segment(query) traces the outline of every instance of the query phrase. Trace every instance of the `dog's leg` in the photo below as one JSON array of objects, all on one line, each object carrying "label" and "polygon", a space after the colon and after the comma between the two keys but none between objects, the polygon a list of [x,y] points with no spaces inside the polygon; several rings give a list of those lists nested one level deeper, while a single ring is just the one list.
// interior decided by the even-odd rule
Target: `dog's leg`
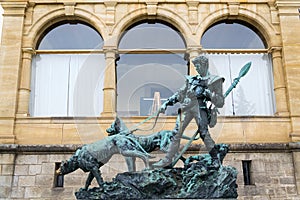
[{"label": "dog's leg", "polygon": [[121,154],[126,157],[138,157],[142,159],[144,163],[146,168],[149,169],[149,158],[144,153],[137,151],[130,151],[126,150],[128,151],[121,151]]},{"label": "dog's leg", "polygon": [[100,171],[98,167],[94,166],[91,172],[95,178],[96,178],[97,182],[98,183],[100,188],[102,187],[104,182],[102,176],[101,178],[101,174]]},{"label": "dog's leg", "polygon": [[83,189],[87,190],[91,183],[94,177],[93,173],[91,172],[90,172],[86,181],[85,188]]},{"label": "dog's leg", "polygon": [[136,171],[136,167],[135,163],[136,159],[135,157],[125,157],[125,160],[127,164],[128,170],[130,172],[135,172]]}]

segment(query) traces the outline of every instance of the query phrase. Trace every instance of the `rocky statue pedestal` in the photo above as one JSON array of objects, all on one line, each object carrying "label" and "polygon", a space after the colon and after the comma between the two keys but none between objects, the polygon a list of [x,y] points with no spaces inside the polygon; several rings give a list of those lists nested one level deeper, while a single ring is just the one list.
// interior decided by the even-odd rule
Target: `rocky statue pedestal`
[{"label": "rocky statue pedestal", "polygon": [[184,168],[158,169],[145,170],[137,172],[127,172],[118,174],[111,182],[105,182],[101,188],[97,187],[87,190],[81,190],[75,193],[77,199],[85,200],[88,199],[137,199],[172,199],[176,198],[185,199],[236,199],[238,195],[236,182],[237,176],[237,170],[230,166],[216,166],[209,154],[205,154],[187,159],[192,162],[185,164]]}]

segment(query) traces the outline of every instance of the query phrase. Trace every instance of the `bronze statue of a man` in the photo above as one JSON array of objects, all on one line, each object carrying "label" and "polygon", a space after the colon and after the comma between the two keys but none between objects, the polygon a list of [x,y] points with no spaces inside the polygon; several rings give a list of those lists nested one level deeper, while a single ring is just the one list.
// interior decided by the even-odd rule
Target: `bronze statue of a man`
[{"label": "bronze statue of a man", "polygon": [[204,56],[199,56],[192,61],[198,73],[196,76],[186,76],[186,80],[185,85],[181,88],[162,105],[160,109],[161,114],[165,112],[167,106],[171,106],[178,102],[181,103],[181,109],[182,113],[181,122],[178,114],[176,125],[174,129],[175,135],[166,155],[163,159],[152,165],[155,167],[164,167],[170,165],[172,161],[179,149],[180,144],[180,140],[185,129],[193,118],[195,120],[198,127],[197,133],[198,132],[206,147],[210,154],[215,165],[218,165],[218,160],[214,141],[211,137],[208,130],[208,125],[213,126],[215,125],[215,120],[216,114],[212,113],[212,109],[207,107],[207,103],[210,102],[217,108],[223,107],[224,103],[224,99],[222,86],[224,81],[224,78],[215,75],[211,75],[208,70],[209,66],[208,58]]}]

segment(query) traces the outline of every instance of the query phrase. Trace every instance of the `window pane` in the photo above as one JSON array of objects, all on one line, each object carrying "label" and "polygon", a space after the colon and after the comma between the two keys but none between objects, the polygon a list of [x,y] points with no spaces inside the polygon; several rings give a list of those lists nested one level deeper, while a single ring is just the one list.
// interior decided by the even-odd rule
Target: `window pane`
[{"label": "window pane", "polygon": [[102,110],[102,104],[103,94],[102,90],[103,86],[103,76],[105,65],[104,55],[100,54],[72,54],[56,55],[47,54],[43,55],[36,55],[33,60],[31,91],[31,102],[30,112],[31,116],[98,116]]},{"label": "window pane", "polygon": [[33,58],[32,73],[32,87],[31,91],[33,107],[31,109],[31,116],[66,116],[67,110],[68,86],[68,74],[69,58],[64,55],[55,55],[57,56],[49,55],[38,55]]},{"label": "window pane", "polygon": [[147,23],[143,23],[136,26],[125,32],[119,44],[119,48],[130,49],[161,49],[159,48],[168,49],[185,49],[185,44],[183,39],[180,33],[174,29],[168,26],[161,23],[157,23],[151,24]]},{"label": "window pane", "polygon": [[230,24],[222,23],[213,26],[206,31],[203,35],[201,40],[201,44],[204,48],[211,49],[264,49],[266,48],[262,40],[257,33],[252,30],[246,26],[236,23]]},{"label": "window pane", "polygon": [[99,49],[103,47],[103,42],[102,38],[97,31],[90,27],[84,24],[76,23],[72,24],[66,23],[50,30],[42,39],[37,49],[43,50],[58,49]]},{"label": "window pane", "polygon": [[[184,83],[185,78],[184,77],[187,73],[187,65],[183,58],[183,55],[175,54],[122,54],[117,65],[117,80],[118,106],[117,104],[118,115],[147,115],[151,114],[152,105],[156,104],[154,96],[155,92],[159,92],[161,101],[160,104],[179,89]],[[170,115],[177,113],[176,107],[168,109],[167,114]]]},{"label": "window pane", "polygon": [[77,54],[72,57],[72,64],[73,68],[70,72],[70,91],[69,93],[70,100],[69,116],[99,116],[103,109],[103,87],[104,79],[105,63],[105,59],[103,54]]},{"label": "window pane", "polygon": [[225,105],[221,113],[224,115],[237,115],[241,116],[246,115],[273,115],[275,112],[274,94],[273,85],[271,60],[269,58],[268,54],[209,54],[210,66],[210,70],[213,74],[217,74],[225,78],[224,87],[224,94],[230,86],[234,78],[238,77],[240,69],[251,60],[252,64],[251,67],[247,74],[241,79],[237,86],[225,99]]}]

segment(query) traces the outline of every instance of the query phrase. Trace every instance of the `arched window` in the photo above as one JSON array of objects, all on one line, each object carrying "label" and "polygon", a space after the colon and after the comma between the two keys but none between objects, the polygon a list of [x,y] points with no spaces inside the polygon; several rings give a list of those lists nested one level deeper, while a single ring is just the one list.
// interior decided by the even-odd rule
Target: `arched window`
[{"label": "arched window", "polygon": [[[117,109],[118,115],[150,115],[157,111],[161,104],[179,88],[184,84],[184,77],[188,72],[187,62],[184,57],[186,48],[185,42],[179,32],[171,25],[160,22],[153,22],[143,21],[128,28],[122,37],[119,43],[119,48],[120,58],[117,63]],[[177,113],[176,107],[167,110],[167,115],[173,115]]]},{"label": "arched window", "polygon": [[251,61],[252,63],[250,70],[246,76],[242,78],[237,87],[230,93],[226,99],[223,114],[228,115],[237,115],[241,116],[246,115],[272,115],[275,113],[274,86],[273,81],[272,62],[263,38],[255,28],[248,24],[237,22],[230,22],[226,21],[212,25],[203,35],[201,40],[201,44],[209,56],[211,69],[225,78],[224,87],[224,92],[230,86],[234,79],[239,76],[239,71],[247,62]]},{"label": "arched window", "polygon": [[84,23],[76,21],[65,21],[49,28],[45,33],[38,43],[36,52],[38,53],[33,57],[32,64],[31,99],[30,112],[31,116],[92,116],[99,115],[102,110],[102,102],[103,74],[105,66],[104,56],[102,51],[103,39],[97,31],[88,25]]}]

